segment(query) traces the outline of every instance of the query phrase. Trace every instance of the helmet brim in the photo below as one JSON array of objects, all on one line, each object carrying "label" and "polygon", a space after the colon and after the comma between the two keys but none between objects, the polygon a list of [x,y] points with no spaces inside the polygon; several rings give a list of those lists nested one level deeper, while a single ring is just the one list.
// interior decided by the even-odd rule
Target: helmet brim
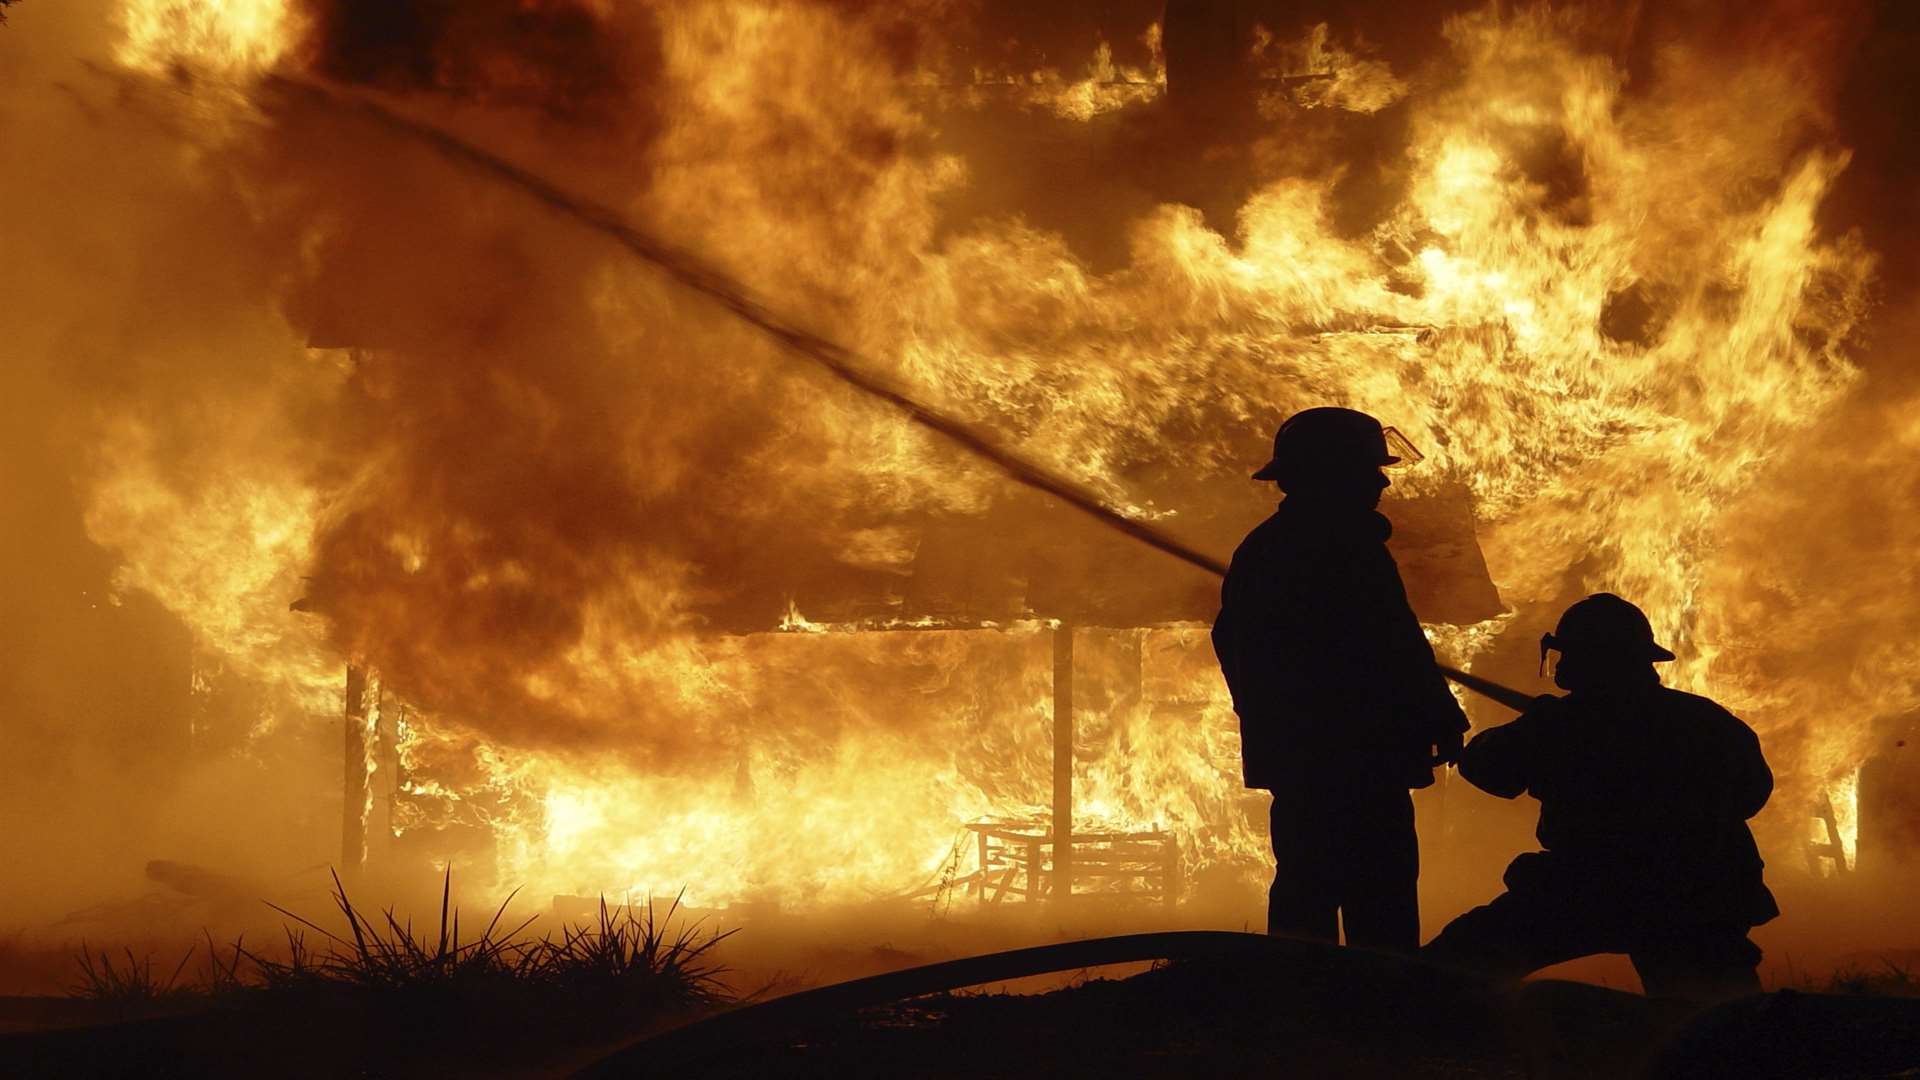
[{"label": "helmet brim", "polygon": [[[1282,465],[1278,459],[1273,459],[1252,475],[1251,479],[1266,481],[1276,481],[1280,478],[1282,471]],[[1384,467],[1398,464],[1403,460],[1399,457],[1388,455],[1380,463],[1380,467]]]},{"label": "helmet brim", "polygon": [[[1656,643],[1649,641],[1644,644],[1640,657],[1649,662],[1667,662],[1677,660],[1676,654]],[[1572,644],[1574,653],[1610,653],[1614,655],[1631,654],[1634,650],[1630,647],[1624,649],[1615,643],[1596,647],[1591,643],[1584,646],[1577,641]],[[1548,650],[1558,651],[1565,655],[1568,651],[1567,644],[1554,633],[1546,633],[1541,638],[1541,653],[1543,661]]]}]

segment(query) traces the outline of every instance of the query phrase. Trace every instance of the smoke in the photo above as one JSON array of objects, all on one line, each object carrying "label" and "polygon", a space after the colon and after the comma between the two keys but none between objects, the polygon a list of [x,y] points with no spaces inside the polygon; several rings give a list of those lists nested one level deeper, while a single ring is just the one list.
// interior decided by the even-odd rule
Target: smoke
[{"label": "smoke", "polygon": [[[0,187],[0,228],[12,268],[0,314],[0,380],[5,496],[0,502],[0,703],[0,753],[9,763],[0,792],[0,855],[13,870],[7,919],[36,924],[139,890],[142,864],[159,848],[184,859],[238,863],[280,874],[327,857],[300,826],[326,814],[301,800],[338,767],[306,729],[307,718],[276,698],[231,719],[239,734],[293,720],[272,742],[194,741],[193,679],[213,672],[220,647],[241,658],[279,632],[271,621],[229,620],[210,606],[207,637],[181,621],[182,598],[159,599],[125,571],[130,560],[187,567],[216,545],[235,543],[283,557],[304,557],[309,538],[260,536],[246,516],[249,500],[272,492],[233,489],[248,474],[297,486],[305,473],[297,410],[325,377],[290,347],[260,284],[274,275],[275,257],[251,232],[245,198],[184,153],[178,130],[156,127],[125,111],[75,60],[107,63],[104,4],[33,5],[11,12],[0,47],[0,127],[11,150]],[[149,479],[117,515],[100,515],[101,484],[132,480],[117,464],[131,454]],[[257,585],[263,595],[299,586],[297,562]],[[232,604],[225,582],[199,581],[208,602]],[[272,826],[236,835],[227,825],[246,816]]]}]

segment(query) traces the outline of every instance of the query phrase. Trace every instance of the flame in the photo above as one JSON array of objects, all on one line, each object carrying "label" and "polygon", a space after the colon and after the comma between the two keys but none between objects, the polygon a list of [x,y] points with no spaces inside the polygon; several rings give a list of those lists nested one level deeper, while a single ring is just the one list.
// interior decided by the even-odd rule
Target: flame
[{"label": "flame", "polygon": [[[803,693],[797,680],[819,665],[875,669],[886,682],[904,678],[910,694],[941,702],[910,729],[888,719],[892,695],[874,685],[836,701],[837,740],[791,739],[768,745],[743,723],[727,777],[659,775],[609,754],[589,760],[495,747],[463,736],[446,720],[415,727],[403,740],[401,754],[415,800],[402,829],[434,830],[458,823],[483,826],[499,843],[497,872],[504,887],[525,886],[538,895],[679,894],[698,907],[748,900],[781,903],[850,903],[905,896],[952,901],[939,880],[979,869],[962,824],[995,821],[1045,828],[1053,721],[1048,663],[1052,628],[1031,624],[995,630],[830,634],[801,619],[793,632],[740,638],[685,677],[710,680],[717,665]],[[1267,841],[1242,792],[1221,778],[1239,771],[1237,725],[1229,704],[1220,698],[1205,630],[1081,631],[1080,679],[1104,674],[1117,657],[1145,692],[1097,697],[1076,707],[1076,831],[1153,830],[1171,834],[1189,873],[1257,866]],[[451,787],[423,778],[437,773],[457,778]]]},{"label": "flame", "polygon": [[[1893,689],[1855,720],[1808,721],[1810,700],[1855,682],[1855,670],[1816,672],[1786,688],[1738,652],[1759,630],[1744,616],[1740,522],[1768,519],[1774,471],[1861,392],[1857,357],[1875,259],[1862,241],[1823,234],[1817,214],[1848,162],[1844,148],[1789,134],[1818,104],[1792,65],[1674,52],[1675,81],[1642,95],[1587,32],[1603,8],[1493,5],[1446,22],[1442,80],[1423,83],[1318,27],[1300,42],[1262,38],[1257,62],[1298,80],[1268,94],[1255,146],[1222,149],[1193,134],[1195,161],[1241,153],[1261,174],[1228,223],[1170,199],[1127,216],[1125,265],[1098,268],[1061,232],[1008,213],[952,225],[943,208],[1004,162],[938,136],[999,80],[1024,104],[1071,123],[1161,106],[1167,75],[1157,26],[1143,30],[1146,66],[1120,64],[1100,41],[1083,73],[948,71],[890,52],[886,16],[815,4],[706,2],[649,8],[662,113],[643,159],[645,179],[593,173],[645,226],[707,254],[760,293],[886,365],[887,375],[1137,515],[1181,523],[1187,485],[1154,477],[1243,474],[1258,428],[1297,405],[1337,401],[1387,417],[1429,455],[1400,485],[1414,496],[1464,484],[1493,578],[1510,604],[1533,613],[1571,591],[1614,590],[1639,601],[1680,659],[1669,682],[1725,700],[1782,748],[1782,799],[1798,808],[1860,763],[1870,717],[1911,701]],[[961,518],[995,505],[1001,483],[915,427],[784,370],[765,344],[572,237],[520,248],[539,229],[493,193],[409,159],[386,172],[342,165],[395,152],[343,130],[283,169],[225,157],[294,280],[337,257],[349,268],[322,282],[391,338],[367,342],[359,366],[297,391],[307,408],[345,418],[320,470],[271,454],[202,462],[184,486],[138,423],[110,424],[90,497],[89,533],[121,554],[126,587],[151,591],[211,649],[314,700],[344,655],[370,661],[425,700],[401,733],[403,840],[467,825],[491,838],[499,885],[562,894],[678,892],[702,906],[749,899],[801,904],[909,894],[953,863],[964,823],[1043,812],[1052,723],[1042,612],[991,629],[903,629],[913,618],[838,623],[790,604],[777,633],[714,638],[697,612],[730,585],[711,563],[765,546],[830,547],[842,565],[896,578],[911,571],[922,537],[887,515]],[[1093,823],[1172,831],[1192,866],[1258,866],[1264,841],[1239,785],[1233,717],[1199,627],[1119,631],[1093,664],[1109,684],[1139,687],[1088,703],[1079,719],[1075,812]],[[244,75],[293,57],[302,25],[286,4],[126,3],[122,63],[152,73],[180,61]],[[1375,222],[1359,231],[1340,222],[1342,162],[1290,163],[1288,115],[1367,117],[1406,107],[1405,175]],[[344,585],[327,650],[287,604],[313,569]],[[1443,655],[1469,665],[1522,620],[1429,629]],[[581,133],[530,135],[513,120],[500,137],[540,150]],[[399,260],[407,281],[356,272]]]},{"label": "flame", "polygon": [[1857,768],[1852,774],[1834,785],[1828,792],[1834,811],[1834,822],[1838,831],[1837,838],[1844,861],[1849,866],[1856,865],[1859,833],[1859,772]]},{"label": "flame", "polygon": [[[1158,23],[1143,32],[1142,41],[1152,57],[1148,66],[1140,67],[1116,64],[1110,44],[1100,41],[1081,78],[1069,81],[1054,69],[995,77],[975,71],[975,79],[984,84],[1000,83],[1017,91],[1015,100],[1045,110],[1060,118],[1086,122],[1121,109],[1150,102],[1165,92],[1166,74]],[[988,100],[983,93],[977,100]]]},{"label": "flame", "polygon": [[290,599],[301,595],[300,568],[308,564],[319,513],[317,495],[284,460],[254,461],[252,467],[222,468],[208,483],[181,488],[168,474],[169,464],[152,428],[129,419],[106,430],[96,451],[103,479],[84,521],[91,537],[124,553],[114,584],[121,590],[144,590],[185,619],[199,649],[236,674],[276,689],[268,699],[281,707],[258,718],[255,735],[268,734],[280,719],[338,714],[344,690],[340,664],[312,619],[289,610]]},{"label": "flame", "polygon": [[233,76],[270,70],[290,48],[298,30],[288,0],[130,0],[118,11],[123,33],[115,57],[129,68],[159,74],[181,63]]},{"label": "flame", "polygon": [[1385,63],[1358,56],[1331,39],[1328,24],[1319,22],[1298,42],[1281,42],[1262,26],[1257,28],[1252,55],[1266,66],[1270,74],[1295,85],[1263,96],[1262,110],[1271,113],[1287,105],[1305,108],[1331,108],[1363,114],[1375,113],[1406,96],[1409,86]]}]

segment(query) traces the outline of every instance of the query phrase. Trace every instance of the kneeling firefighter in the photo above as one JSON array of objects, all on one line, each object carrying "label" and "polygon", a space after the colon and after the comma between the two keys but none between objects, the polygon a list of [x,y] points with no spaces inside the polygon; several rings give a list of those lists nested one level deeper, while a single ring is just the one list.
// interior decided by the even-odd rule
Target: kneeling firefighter
[{"label": "kneeling firefighter", "polygon": [[1602,592],[1572,605],[1540,646],[1543,666],[1550,650],[1560,652],[1553,679],[1568,694],[1542,697],[1522,717],[1474,737],[1459,759],[1460,773],[1477,787],[1506,799],[1529,793],[1541,803],[1536,837],[1544,850],[1519,855],[1504,874],[1506,893],[1452,921],[1422,953],[1433,960],[1514,977],[1578,956],[1607,952],[1628,953],[1650,995],[1722,997],[1758,990],[1759,949],[1746,933],[1779,914],[1747,821],[1767,802],[1774,782],[1755,733],[1715,701],[1663,687],[1652,664],[1675,658],[1657,642],[1641,609],[1617,596]]}]

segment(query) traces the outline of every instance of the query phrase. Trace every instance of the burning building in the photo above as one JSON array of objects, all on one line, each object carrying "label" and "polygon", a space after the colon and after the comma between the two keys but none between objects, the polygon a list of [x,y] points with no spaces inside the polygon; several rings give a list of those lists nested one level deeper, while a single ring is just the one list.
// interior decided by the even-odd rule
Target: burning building
[{"label": "burning building", "polygon": [[[8,167],[29,200],[77,173],[86,225],[64,234],[13,204],[4,220],[43,265],[8,343],[48,378],[49,439],[75,449],[74,516],[111,560],[114,598],[142,597],[188,640],[194,686],[177,760],[305,761],[273,828],[349,865],[478,865],[500,894],[678,893],[703,906],[1045,891],[1065,852],[1034,850],[1064,818],[1088,838],[1084,889],[1169,895],[1264,873],[1263,811],[1239,785],[1233,717],[1204,639],[1218,583],[1031,485],[1030,468],[1189,548],[1223,558],[1269,500],[1246,476],[1279,418],[1306,404],[1349,404],[1388,419],[1427,454],[1387,507],[1416,608],[1448,663],[1531,686],[1534,640],[1568,599],[1606,588],[1638,600],[1679,655],[1669,680],[1722,699],[1760,729],[1782,784],[1761,825],[1773,864],[1850,866],[1868,806],[1902,836],[1903,726],[1920,706],[1911,380],[1898,360],[1914,326],[1911,150],[1903,15],[1872,4],[1684,4],[960,3],[245,0],[119,0],[5,28],[22,84],[58,87],[9,107],[5,121],[61,168]],[[838,349],[847,371],[798,359],[767,319]]]}]

